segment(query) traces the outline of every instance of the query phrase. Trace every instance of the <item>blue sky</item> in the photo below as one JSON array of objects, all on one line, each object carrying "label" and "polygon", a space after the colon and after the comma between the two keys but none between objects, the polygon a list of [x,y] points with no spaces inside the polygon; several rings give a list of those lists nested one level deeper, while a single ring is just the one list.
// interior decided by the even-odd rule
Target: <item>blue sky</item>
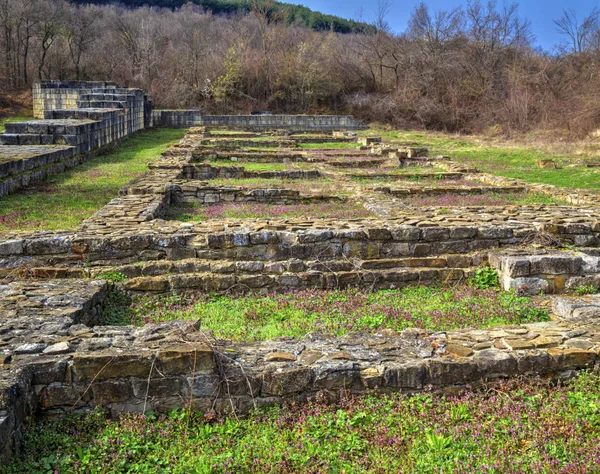
[{"label": "blue sky", "polygon": [[[519,13],[531,21],[532,29],[536,37],[536,44],[549,51],[553,45],[561,41],[561,37],[555,31],[553,20],[561,16],[563,9],[575,9],[580,19],[591,11],[597,2],[590,0],[572,0],[568,2],[564,0],[508,0],[507,3],[519,3]],[[354,19],[358,11],[362,10],[364,19],[370,21],[374,18],[377,8],[377,0],[305,0],[298,2],[286,0],[290,3],[298,3],[315,10]],[[389,0],[391,5],[388,16],[388,23],[397,32],[404,31],[411,12],[418,1]],[[457,6],[466,6],[466,0],[451,0],[447,1],[439,0],[424,0],[433,9],[450,9]],[[501,4],[502,0],[497,1]]]}]

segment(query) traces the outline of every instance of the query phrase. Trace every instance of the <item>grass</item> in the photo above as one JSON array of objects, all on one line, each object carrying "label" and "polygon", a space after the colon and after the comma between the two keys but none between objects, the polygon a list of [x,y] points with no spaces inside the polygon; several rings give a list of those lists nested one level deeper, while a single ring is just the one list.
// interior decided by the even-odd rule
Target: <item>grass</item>
[{"label": "grass", "polygon": [[184,136],[185,131],[177,129],[158,129],[140,132],[127,140],[112,152],[92,158],[81,165],[28,188],[23,192],[0,198],[0,231],[45,229],[51,230],[76,228],[82,220],[90,216],[117,195],[119,189],[129,181],[146,171],[148,162],[156,161],[162,152],[166,150]]},{"label": "grass", "polygon": [[248,189],[284,189],[298,191],[303,195],[313,195],[315,194],[333,196],[342,196],[344,190],[340,186],[335,180],[327,178],[305,180],[295,179],[277,179],[255,178],[244,178],[242,179],[214,179],[209,182],[209,186],[239,186]]},{"label": "grass", "polygon": [[206,295],[171,295],[163,297],[149,296],[135,296],[130,306],[124,307],[119,299],[112,305],[106,316],[108,322],[140,325],[175,320],[200,320],[201,328],[211,331],[219,338],[238,340],[262,340],[285,336],[302,337],[309,333],[320,332],[332,335],[340,335],[355,331],[373,331],[386,328],[396,330],[417,327],[437,331],[468,327],[486,327],[549,320],[548,312],[536,306],[530,299],[494,289],[480,290],[465,285],[451,288],[433,287],[411,287],[400,290],[390,290],[368,293],[351,290],[325,291],[309,290],[284,294],[252,295],[238,297]]},{"label": "grass", "polygon": [[[577,164],[573,154],[569,152],[554,151],[531,145],[496,140],[491,138],[464,136],[432,132],[408,131],[393,131],[375,130],[384,140],[398,143],[415,142],[430,149],[430,156],[446,155],[461,162],[473,165],[483,171],[507,177],[523,179],[530,182],[537,183],[552,184],[560,187],[590,189],[600,189],[600,168],[588,168],[581,164]],[[561,165],[561,169],[542,170],[537,168],[536,161],[541,159],[547,159],[554,160]],[[598,155],[582,154],[579,158],[590,159]],[[576,166],[566,167],[572,164]]]},{"label": "grass", "polygon": [[26,121],[35,120],[35,118],[31,116],[18,116],[14,117],[4,118],[0,119],[0,133],[4,133],[5,131],[5,126],[7,123],[22,122]]},{"label": "grass", "polygon": [[421,196],[417,194],[405,197],[401,197],[402,201],[413,206],[426,207],[440,206],[445,207],[484,206],[525,205],[560,204],[567,205],[567,203],[542,193],[535,193],[522,192],[518,193],[496,193],[474,194],[447,193]]},{"label": "grass", "polygon": [[316,201],[311,203],[299,204],[272,204],[253,202],[229,202],[207,205],[202,203],[187,205],[174,206],[169,209],[166,218],[185,222],[199,222],[216,219],[241,219],[272,218],[283,219],[320,218],[336,218],[343,219],[372,217],[372,213],[359,204],[349,204],[345,202],[326,202]]},{"label": "grass", "polygon": [[424,393],[415,395],[397,394],[347,397],[336,404],[327,404],[320,395],[306,405],[260,409],[243,418],[204,417],[202,412],[176,410],[162,416],[130,414],[111,421],[99,412],[72,415],[64,420],[49,420],[32,426],[25,434],[21,456],[0,467],[2,474],[67,472],[106,473],[284,473],[367,473],[382,474],[393,472],[408,474],[476,473],[571,474],[598,473],[600,469],[600,376],[585,371],[577,378],[555,386],[546,380],[514,380],[455,396]]}]

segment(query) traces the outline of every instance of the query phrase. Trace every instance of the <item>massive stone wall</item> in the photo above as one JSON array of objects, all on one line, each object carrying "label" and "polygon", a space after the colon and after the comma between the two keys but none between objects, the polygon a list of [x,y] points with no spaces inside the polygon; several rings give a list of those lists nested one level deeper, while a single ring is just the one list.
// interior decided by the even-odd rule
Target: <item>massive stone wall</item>
[{"label": "massive stone wall", "polygon": [[357,130],[366,128],[363,123],[354,119],[350,116],[339,116],[325,115],[321,116],[301,115],[203,115],[199,110],[157,110],[153,112],[153,126],[177,127],[186,128],[200,126],[229,127],[234,128],[256,130],[263,130],[278,129],[294,131],[322,131],[345,130]]},{"label": "massive stone wall", "polygon": [[142,90],[119,88],[110,82],[44,81],[34,86],[34,115],[40,119],[26,122],[10,123],[6,125],[6,132],[0,135],[0,196],[6,195],[80,163],[86,156],[121,140],[127,136],[150,125],[151,119],[151,105]]},{"label": "massive stone wall", "polygon": [[78,102],[81,94],[87,90],[96,89],[117,88],[116,84],[112,82],[96,81],[92,82],[84,81],[70,81],[46,80],[32,85],[33,111],[33,116],[42,120],[46,111],[55,110],[73,109],[78,108]]}]

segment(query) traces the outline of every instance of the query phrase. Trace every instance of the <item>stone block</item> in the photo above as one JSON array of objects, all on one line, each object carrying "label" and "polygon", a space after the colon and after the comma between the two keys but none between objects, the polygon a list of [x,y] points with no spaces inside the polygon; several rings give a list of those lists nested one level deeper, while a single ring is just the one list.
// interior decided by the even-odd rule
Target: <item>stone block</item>
[{"label": "stone block", "polygon": [[443,227],[425,227],[421,229],[422,235],[422,240],[429,242],[440,242],[449,240],[450,236],[450,229]]},{"label": "stone block", "polygon": [[[135,398],[143,399],[147,396],[150,398],[157,398],[180,397],[180,400],[186,400],[189,396],[189,385],[186,377],[156,377],[157,373],[151,380],[146,379],[132,379],[132,393]],[[199,379],[205,375],[202,374],[198,376]],[[126,399],[115,401],[124,401]]]},{"label": "stone block", "polygon": [[401,226],[389,229],[394,240],[405,242],[412,242],[417,241],[421,239],[421,229],[414,226],[405,226]]},{"label": "stone block", "polygon": [[52,383],[42,388],[40,395],[40,403],[43,408],[62,407],[71,407],[75,405],[84,405],[89,399],[91,395],[87,394],[82,398],[85,389],[79,389],[70,384]]},{"label": "stone block", "polygon": [[24,250],[23,240],[19,239],[13,240],[7,240],[0,243],[0,256],[18,255],[22,254]]},{"label": "stone block", "polygon": [[412,362],[414,363],[396,364],[386,364],[384,372],[384,379],[386,387],[401,389],[419,389],[423,387],[427,372],[426,363]]},{"label": "stone block", "polygon": [[471,360],[459,360],[443,358],[444,359],[432,359],[427,361],[427,371],[425,375],[424,384],[429,384],[437,386],[446,386],[458,384],[465,384],[477,379],[480,374],[478,364]]},{"label": "stone block", "polygon": [[517,359],[510,353],[492,349],[486,349],[476,353],[473,359],[477,364],[481,373],[487,378],[506,377],[514,375],[518,372],[518,366]]},{"label": "stone block", "polygon": [[79,353],[74,355],[72,363],[72,371],[78,380],[83,381],[89,381],[94,380],[97,382],[110,379],[126,378],[130,377],[145,378],[149,376],[154,356],[151,352],[131,353],[122,353],[115,351],[107,351],[107,352],[84,354]]},{"label": "stone block", "polygon": [[548,274],[552,275],[569,274],[578,274],[582,270],[583,261],[580,256],[571,256],[549,255],[547,256],[533,256],[529,258],[530,262],[530,271],[532,275],[539,275]]},{"label": "stone block", "polygon": [[109,404],[123,402],[132,397],[132,388],[131,381],[125,381],[111,380],[102,382],[94,383],[91,385],[92,399],[92,404],[99,406],[105,406]]},{"label": "stone block", "polygon": [[297,367],[289,369],[285,369],[281,371],[272,371],[265,374],[263,380],[261,394],[275,396],[287,396],[308,390],[314,379],[315,375],[313,370],[308,367]]},{"label": "stone block", "polygon": [[597,356],[595,351],[572,348],[564,348],[557,347],[548,349],[548,354],[552,357],[551,366],[553,370],[577,369],[592,366],[596,360]]},{"label": "stone block", "polygon": [[207,345],[202,343],[181,343],[160,350],[156,362],[156,366],[158,370],[165,375],[177,375],[181,374],[186,375],[192,374],[196,372],[211,371],[215,369],[216,365],[213,349]]},{"label": "stone block", "polygon": [[367,230],[367,235],[369,240],[387,241],[392,239],[392,234],[388,229],[382,228],[373,228]]},{"label": "stone block", "polygon": [[542,293],[548,293],[552,288],[548,280],[535,277],[524,277],[512,278],[506,275],[505,275],[500,278],[501,288],[506,291],[514,290],[521,294],[528,295],[536,295]]}]

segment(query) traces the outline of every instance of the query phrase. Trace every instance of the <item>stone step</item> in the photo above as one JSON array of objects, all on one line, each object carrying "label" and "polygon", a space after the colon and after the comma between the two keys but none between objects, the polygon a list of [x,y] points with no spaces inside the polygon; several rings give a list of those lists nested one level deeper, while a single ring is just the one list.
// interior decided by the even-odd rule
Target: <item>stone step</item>
[{"label": "stone step", "polygon": [[570,320],[579,319],[596,318],[600,319],[600,294],[592,295],[578,297],[555,297],[553,300],[552,308],[555,315],[563,319]]},{"label": "stone step", "polygon": [[103,127],[100,123],[87,120],[68,120],[37,120],[22,122],[6,123],[5,130],[7,134],[37,134],[44,135],[48,134],[53,135],[74,135],[87,133]]},{"label": "stone step", "polygon": [[47,267],[43,266],[28,269],[29,275],[37,279],[74,278],[83,278],[87,277],[98,278],[111,273],[120,274],[127,278],[152,277],[174,275],[203,273],[219,275],[225,274],[242,276],[255,275],[264,275],[273,276],[311,272],[337,273],[342,272],[359,272],[368,273],[404,270],[428,270],[461,271],[470,275],[471,271],[486,261],[486,254],[468,256],[448,255],[439,257],[387,259],[362,261],[356,260],[335,260],[327,261],[291,259],[280,261],[235,260],[231,259],[217,260],[209,260],[192,258],[180,260],[154,260],[132,264],[112,266],[100,266],[89,268],[58,266]]},{"label": "stone step", "polygon": [[355,160],[341,161],[326,161],[327,165],[336,168],[378,168],[389,162],[387,159],[363,159],[359,160],[353,159]]},{"label": "stone step", "polygon": [[0,134],[0,145],[50,145],[55,144],[55,139],[54,135],[47,134],[27,133],[6,133],[4,134]]},{"label": "stone step", "polygon": [[251,139],[228,138],[208,138],[200,141],[200,145],[205,146],[210,146],[226,148],[255,147],[286,148],[296,148],[296,141],[287,139],[278,139],[254,141]]},{"label": "stone step", "polygon": [[127,107],[128,103],[124,101],[97,100],[78,100],[77,104],[79,108],[96,108],[119,109],[123,109]]},{"label": "stone step", "polygon": [[156,276],[173,273],[178,274],[186,273],[247,274],[254,274],[259,273],[273,275],[311,271],[329,272],[380,271],[415,268],[438,269],[468,269],[477,266],[486,261],[486,255],[463,256],[453,255],[431,258],[415,258],[389,259],[370,261],[361,261],[339,260],[325,261],[292,259],[273,262],[224,259],[216,261],[212,260],[196,259],[148,261],[137,264],[111,267],[99,267],[91,269],[91,275],[95,277],[101,274],[111,270],[124,275],[129,278],[145,276]]},{"label": "stone step", "polygon": [[444,268],[399,268],[387,270],[314,271],[273,273],[262,273],[257,271],[253,273],[214,273],[208,272],[175,274],[171,273],[164,275],[132,278],[122,282],[123,288],[137,292],[166,292],[170,291],[183,292],[193,291],[212,292],[244,293],[249,291],[270,292],[306,289],[340,289],[347,288],[380,289],[393,289],[426,284],[443,284],[463,282],[474,275],[475,268],[458,269]]}]

